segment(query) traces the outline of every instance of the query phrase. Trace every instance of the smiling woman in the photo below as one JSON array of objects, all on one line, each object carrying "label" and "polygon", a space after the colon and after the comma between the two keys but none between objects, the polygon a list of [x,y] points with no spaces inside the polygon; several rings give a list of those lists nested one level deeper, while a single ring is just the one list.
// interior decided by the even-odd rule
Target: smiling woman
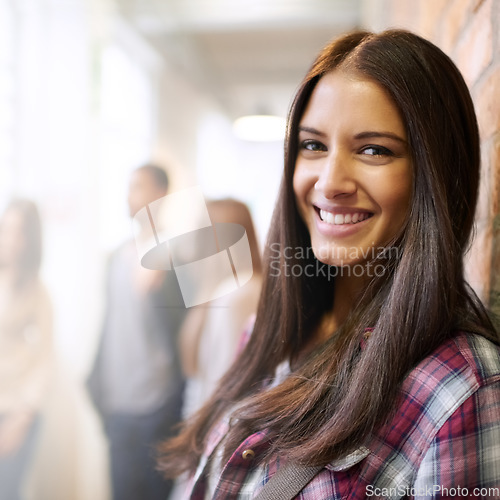
[{"label": "smiling woman", "polygon": [[383,488],[398,498],[458,486],[463,489],[498,488],[500,479],[500,340],[483,306],[463,278],[463,258],[472,230],[479,183],[479,136],[472,102],[464,80],[451,60],[437,47],[408,31],[392,30],[378,34],[357,31],[335,40],[321,52],[300,86],[288,116],[284,176],[267,245],[266,274],[253,331],[241,353],[211,399],[185,426],[179,435],[162,446],[161,468],[168,474],[192,472],[189,499],[362,499]]}]

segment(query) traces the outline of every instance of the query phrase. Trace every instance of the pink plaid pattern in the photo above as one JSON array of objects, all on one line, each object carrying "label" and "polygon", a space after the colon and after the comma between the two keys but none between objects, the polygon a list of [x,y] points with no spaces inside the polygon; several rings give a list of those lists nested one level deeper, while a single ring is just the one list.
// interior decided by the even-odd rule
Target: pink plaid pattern
[{"label": "pink plaid pattern", "polygon": [[[403,384],[397,410],[391,419],[360,449],[341,460],[326,465],[296,497],[300,500],[387,498],[483,498],[500,499],[500,349],[485,339],[475,335],[462,333],[445,343],[410,372]],[[265,431],[250,435],[237,449],[222,470],[213,499],[218,500],[249,500],[255,497],[280,466],[280,457],[276,457],[270,464],[255,468],[243,452],[250,449],[258,456],[268,445]],[[206,495],[207,460],[227,432],[230,424],[224,420],[212,430],[206,451],[187,498],[194,500],[204,500]]]}]

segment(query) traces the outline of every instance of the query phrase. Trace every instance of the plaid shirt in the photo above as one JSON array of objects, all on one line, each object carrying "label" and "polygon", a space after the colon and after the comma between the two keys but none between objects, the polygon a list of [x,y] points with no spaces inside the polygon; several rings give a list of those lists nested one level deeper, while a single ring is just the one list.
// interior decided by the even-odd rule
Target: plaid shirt
[{"label": "plaid shirt", "polygon": [[[387,498],[500,498],[500,349],[482,337],[468,334],[460,334],[445,343],[413,369],[403,383],[401,396],[395,416],[372,437],[366,445],[340,460],[327,464],[303,489],[296,498],[301,500]],[[213,498],[217,500],[247,500],[255,497],[284,461],[278,457],[262,467],[252,467],[252,459],[264,451],[268,445],[266,430],[249,436],[238,448],[222,469]],[[187,499],[202,500],[206,499],[208,459],[229,429],[228,421],[222,421],[211,431],[205,454],[193,479]]]}]

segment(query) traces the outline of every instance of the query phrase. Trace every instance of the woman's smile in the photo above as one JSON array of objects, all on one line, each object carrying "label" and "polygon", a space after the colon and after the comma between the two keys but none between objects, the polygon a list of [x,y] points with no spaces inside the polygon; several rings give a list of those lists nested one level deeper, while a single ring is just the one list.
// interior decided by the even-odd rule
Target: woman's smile
[{"label": "woman's smile", "polygon": [[356,224],[369,218],[373,215],[370,213],[359,211],[351,211],[347,213],[336,213],[330,212],[323,210],[319,210],[319,216],[321,221],[331,225],[335,225]]},{"label": "woman's smile", "polygon": [[316,216],[316,228],[319,233],[327,237],[333,237],[340,238],[350,236],[364,229],[373,215],[373,213],[359,209],[337,208],[332,208],[331,211],[320,209],[315,206]]}]

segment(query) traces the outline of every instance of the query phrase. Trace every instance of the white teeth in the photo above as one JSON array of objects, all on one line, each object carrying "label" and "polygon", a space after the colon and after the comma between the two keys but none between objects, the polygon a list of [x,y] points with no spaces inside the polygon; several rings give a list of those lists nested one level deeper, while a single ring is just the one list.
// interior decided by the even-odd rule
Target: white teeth
[{"label": "white teeth", "polygon": [[365,220],[369,218],[369,214],[365,212],[364,213],[342,214],[334,214],[321,209],[320,208],[319,212],[321,220],[329,224],[341,225],[348,224],[354,224]]},{"label": "white teeth", "polygon": [[320,218],[324,221],[330,224],[334,224],[334,216],[332,213],[322,210],[320,210]]}]

